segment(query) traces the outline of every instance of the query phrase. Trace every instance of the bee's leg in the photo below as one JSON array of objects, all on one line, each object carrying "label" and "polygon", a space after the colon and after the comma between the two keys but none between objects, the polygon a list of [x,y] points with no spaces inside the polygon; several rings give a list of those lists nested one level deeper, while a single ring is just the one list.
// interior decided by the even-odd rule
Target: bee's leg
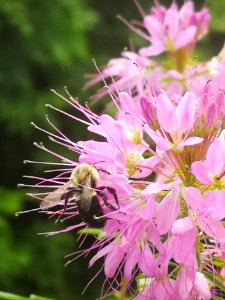
[{"label": "bee's leg", "polygon": [[104,169],[100,169],[102,168],[98,169],[98,171],[100,171],[106,174],[110,175],[112,174],[108,171]]},{"label": "bee's leg", "polygon": [[63,197],[61,197],[62,199],[60,200],[64,200],[64,206],[62,211],[56,220],[56,223],[60,220],[61,216],[65,213],[67,209],[67,205],[70,197],[73,196],[74,192],[77,191],[77,190],[73,188],[69,188],[66,193],[64,193]]},{"label": "bee's leg", "polygon": [[[120,208],[119,203],[119,202],[116,191],[114,188],[110,187],[102,186],[97,188],[98,192],[97,192],[101,197],[102,198],[105,205],[109,208],[113,210],[118,210]],[[108,201],[105,195],[101,190],[105,190],[103,189],[107,189],[113,196],[116,203],[118,207],[117,208],[108,202]]]},{"label": "bee's leg", "polygon": [[119,201],[118,198],[116,190],[114,188],[110,187],[106,186],[108,187],[105,187],[113,196],[118,208],[116,209],[120,209]]}]

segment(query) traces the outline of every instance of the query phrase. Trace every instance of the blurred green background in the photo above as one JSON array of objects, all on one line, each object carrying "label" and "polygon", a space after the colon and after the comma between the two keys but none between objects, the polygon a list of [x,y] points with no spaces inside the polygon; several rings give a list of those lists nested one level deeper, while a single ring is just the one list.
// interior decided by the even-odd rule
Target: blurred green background
[{"label": "blurred green background", "polygon": [[[94,58],[99,66],[106,64],[109,58],[119,56],[124,47],[128,47],[131,41],[138,45],[145,44],[141,39],[131,32],[117,19],[115,15],[120,14],[129,20],[135,19],[142,20],[132,0],[0,0],[0,37],[1,41],[0,56],[0,104],[1,146],[0,150],[1,164],[0,203],[0,290],[27,296],[31,294],[36,294],[60,300],[85,299],[95,299],[100,295],[103,276],[98,278],[88,289],[82,297],[81,292],[99,268],[102,262],[88,270],[88,258],[82,258],[66,267],[64,265],[66,261],[65,256],[77,249],[77,235],[73,232],[45,238],[36,233],[57,230],[61,227],[40,214],[32,213],[15,218],[15,211],[34,208],[38,205],[25,196],[27,190],[15,188],[19,182],[28,183],[21,175],[42,175],[44,170],[43,166],[23,164],[23,159],[53,161],[52,157],[33,147],[33,141],[42,141],[51,148],[66,155],[65,150],[49,141],[45,135],[31,127],[29,122],[33,121],[42,127],[50,129],[44,117],[47,113],[52,121],[75,141],[84,140],[90,137],[83,126],[65,118],[59,114],[46,108],[44,103],[49,103],[74,114],[76,113],[49,90],[53,88],[65,95],[63,88],[65,84],[72,95],[78,96],[81,102],[87,101],[94,89],[83,91],[82,87],[86,81],[84,75],[96,71],[91,58]],[[225,22],[225,4],[221,1],[208,1],[215,19],[211,25],[212,32],[201,44],[198,53],[200,60],[217,54],[224,42]],[[140,2],[147,12],[153,2],[141,0]],[[99,104],[92,108],[96,111],[101,111],[103,107]],[[199,0],[196,2],[199,8],[203,2]],[[92,242],[91,238],[86,242],[86,246]],[[162,0],[163,4],[172,2]],[[76,160],[75,155],[69,156]]]}]

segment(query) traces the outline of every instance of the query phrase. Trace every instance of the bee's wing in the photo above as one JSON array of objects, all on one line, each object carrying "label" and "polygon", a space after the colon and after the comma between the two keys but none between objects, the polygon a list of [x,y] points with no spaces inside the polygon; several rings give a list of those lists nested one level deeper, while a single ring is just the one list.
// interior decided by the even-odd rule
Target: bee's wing
[{"label": "bee's wing", "polygon": [[42,209],[46,209],[57,205],[60,201],[62,197],[65,193],[69,187],[71,183],[69,180],[68,182],[63,185],[47,195],[48,196],[44,197],[40,205],[41,210]]}]

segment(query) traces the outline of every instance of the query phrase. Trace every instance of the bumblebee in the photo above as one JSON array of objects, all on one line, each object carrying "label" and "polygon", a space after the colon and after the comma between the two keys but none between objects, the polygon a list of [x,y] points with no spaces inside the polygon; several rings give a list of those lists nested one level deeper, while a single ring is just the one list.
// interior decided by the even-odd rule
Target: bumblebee
[{"label": "bumblebee", "polygon": [[[100,179],[99,171],[92,165],[86,163],[82,163],[76,166],[71,175],[70,180],[61,187],[57,189],[44,198],[40,206],[41,209],[46,209],[53,206],[57,205],[60,201],[64,200],[64,211],[66,211],[67,206],[69,199],[73,196],[75,196],[75,201],[78,208],[79,214],[82,219],[89,227],[98,228],[103,228],[107,220],[104,216],[102,207],[99,201],[100,196],[106,206],[112,210],[119,210],[119,203],[116,191],[113,187],[105,186],[96,187]],[[117,207],[108,202],[106,195],[104,194],[104,190],[107,190],[113,197],[116,203]]]}]

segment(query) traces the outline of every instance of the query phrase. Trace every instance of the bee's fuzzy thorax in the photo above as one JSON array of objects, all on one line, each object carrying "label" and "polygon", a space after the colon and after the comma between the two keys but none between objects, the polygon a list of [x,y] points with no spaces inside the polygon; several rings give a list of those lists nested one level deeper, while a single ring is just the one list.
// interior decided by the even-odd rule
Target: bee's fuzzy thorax
[{"label": "bee's fuzzy thorax", "polygon": [[73,183],[75,187],[78,187],[84,183],[87,176],[88,175],[90,175],[91,176],[92,186],[94,186],[99,182],[100,178],[99,173],[95,167],[93,165],[85,163],[82,163],[78,165],[73,171],[70,178]]}]

